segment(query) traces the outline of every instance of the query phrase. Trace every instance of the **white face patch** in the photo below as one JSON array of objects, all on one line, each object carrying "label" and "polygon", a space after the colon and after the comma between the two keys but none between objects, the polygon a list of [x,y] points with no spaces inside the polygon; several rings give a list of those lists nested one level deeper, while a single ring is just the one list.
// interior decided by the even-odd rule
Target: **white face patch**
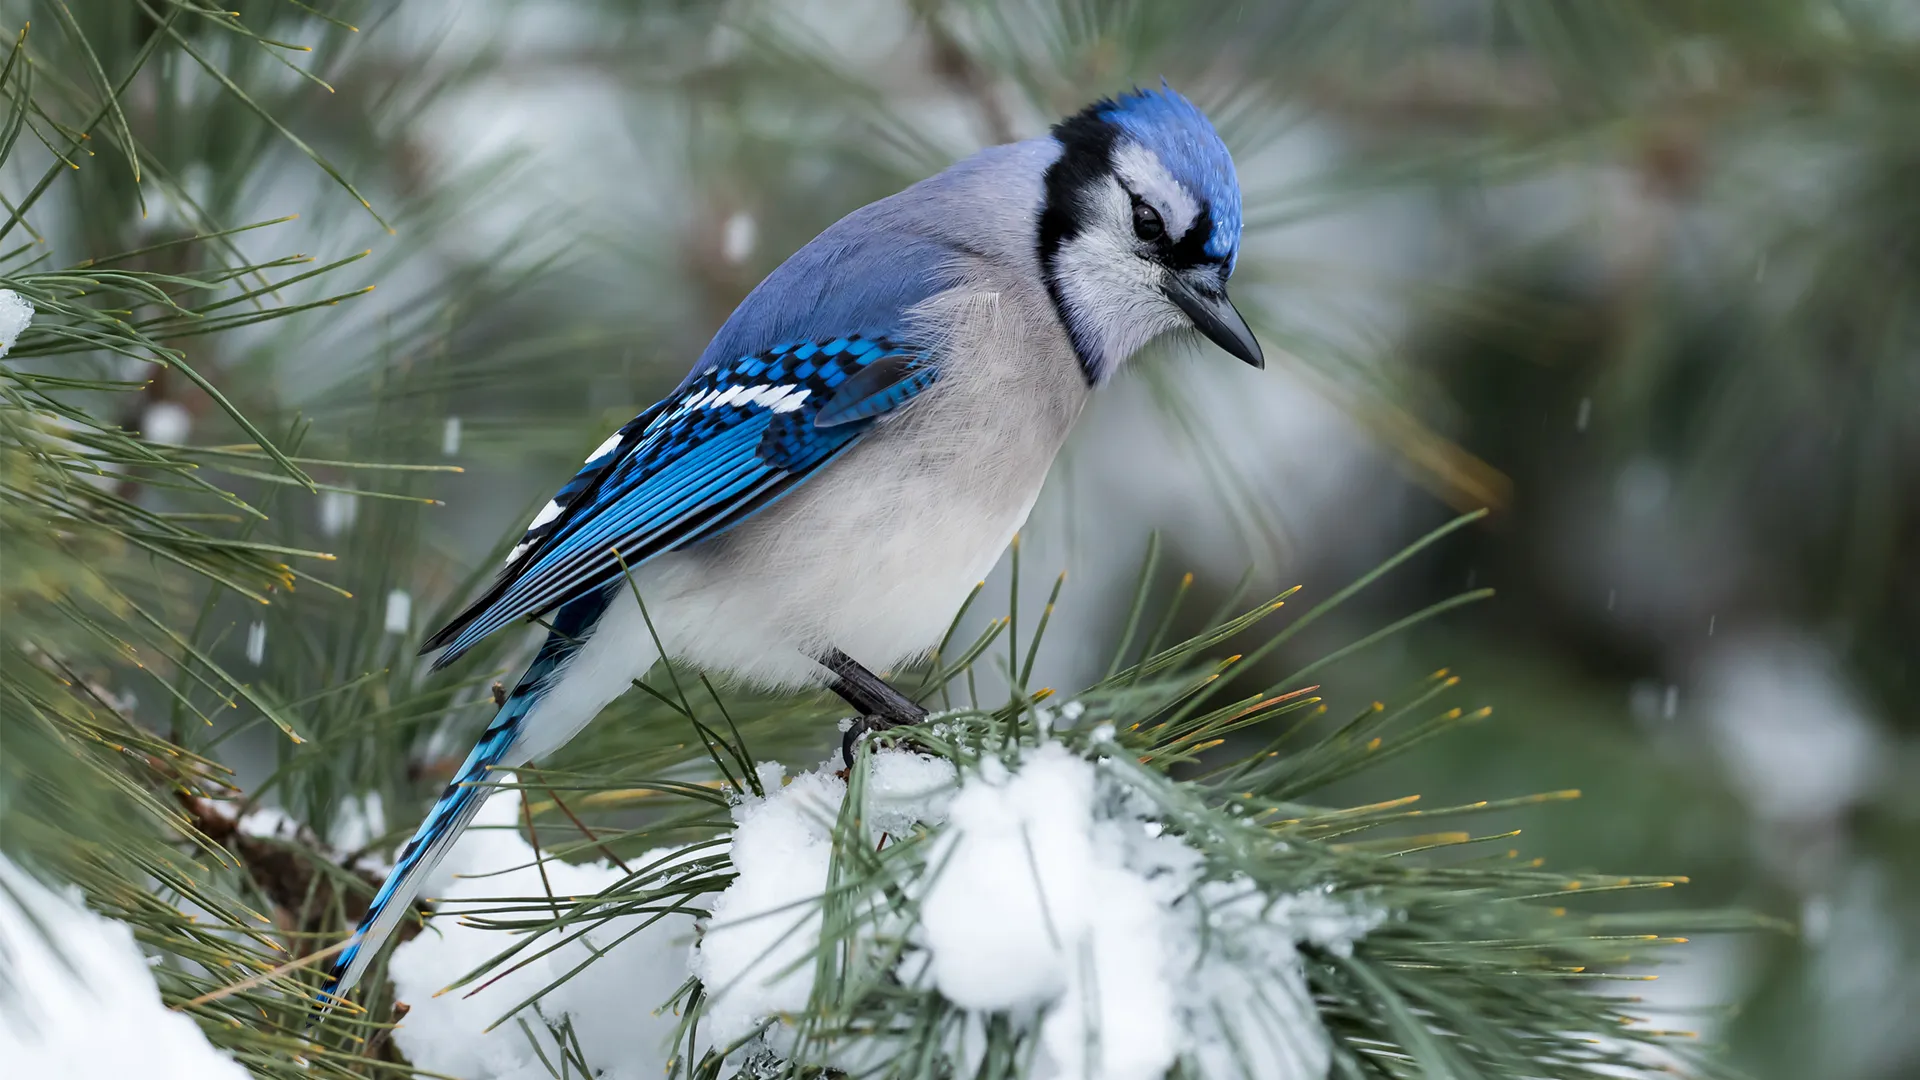
[{"label": "white face patch", "polygon": [[1110,177],[1082,195],[1082,229],[1061,244],[1053,256],[1053,274],[1077,341],[1087,351],[1097,379],[1104,379],[1143,345],[1163,332],[1190,324],[1184,314],[1166,297],[1163,287],[1167,270],[1142,255],[1133,229],[1131,200],[1119,181]]},{"label": "white face patch", "polygon": [[1125,186],[1159,212],[1169,236],[1176,241],[1185,236],[1197,217],[1198,207],[1192,196],[1170,174],[1155,154],[1136,143],[1124,139],[1114,146],[1112,158],[1114,172]]}]

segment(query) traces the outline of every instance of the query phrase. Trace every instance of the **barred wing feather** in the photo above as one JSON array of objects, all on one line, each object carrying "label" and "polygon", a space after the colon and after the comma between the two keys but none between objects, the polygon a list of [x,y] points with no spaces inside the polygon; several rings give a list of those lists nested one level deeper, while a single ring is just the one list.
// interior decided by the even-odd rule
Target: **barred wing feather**
[{"label": "barred wing feather", "polygon": [[446,666],[485,636],[518,619],[542,614],[573,598],[603,588],[632,566],[729,529],[797,487],[935,381],[939,371],[911,348],[885,338],[850,334],[823,340],[788,343],[707,370],[611,436],[533,522],[491,588],[427,641],[422,652],[445,647],[435,666]]}]

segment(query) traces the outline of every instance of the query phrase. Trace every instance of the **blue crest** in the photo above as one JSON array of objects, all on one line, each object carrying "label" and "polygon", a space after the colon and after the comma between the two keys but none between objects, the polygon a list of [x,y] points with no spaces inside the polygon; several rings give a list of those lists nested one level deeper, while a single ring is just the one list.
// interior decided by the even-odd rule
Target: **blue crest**
[{"label": "blue crest", "polygon": [[1158,90],[1136,89],[1096,108],[1096,114],[1157,155],[1178,183],[1210,210],[1212,227],[1205,248],[1208,255],[1227,260],[1230,273],[1242,233],[1241,194],[1231,155],[1206,114],[1164,82]]}]

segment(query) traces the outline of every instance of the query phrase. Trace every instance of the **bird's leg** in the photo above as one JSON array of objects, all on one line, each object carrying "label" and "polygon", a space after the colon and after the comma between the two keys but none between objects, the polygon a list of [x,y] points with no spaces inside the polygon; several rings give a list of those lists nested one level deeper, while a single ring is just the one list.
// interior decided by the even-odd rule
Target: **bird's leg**
[{"label": "bird's leg", "polygon": [[863,733],[924,721],[928,712],[840,650],[831,648],[817,661],[835,675],[829,687],[861,715],[848,729],[843,740],[843,758],[848,766],[852,765],[855,744]]}]

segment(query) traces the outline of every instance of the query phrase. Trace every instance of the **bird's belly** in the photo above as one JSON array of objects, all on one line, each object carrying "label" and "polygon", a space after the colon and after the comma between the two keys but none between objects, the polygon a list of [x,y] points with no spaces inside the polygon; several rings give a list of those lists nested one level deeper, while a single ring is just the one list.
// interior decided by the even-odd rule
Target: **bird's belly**
[{"label": "bird's belly", "polygon": [[817,684],[825,674],[811,658],[835,647],[878,672],[925,653],[938,643],[964,598],[989,573],[1028,514],[1085,395],[1075,387],[1055,401],[1037,398],[1006,409],[916,408],[868,437],[793,493],[717,540],[660,558],[645,568],[640,582],[670,655],[765,686]]}]

